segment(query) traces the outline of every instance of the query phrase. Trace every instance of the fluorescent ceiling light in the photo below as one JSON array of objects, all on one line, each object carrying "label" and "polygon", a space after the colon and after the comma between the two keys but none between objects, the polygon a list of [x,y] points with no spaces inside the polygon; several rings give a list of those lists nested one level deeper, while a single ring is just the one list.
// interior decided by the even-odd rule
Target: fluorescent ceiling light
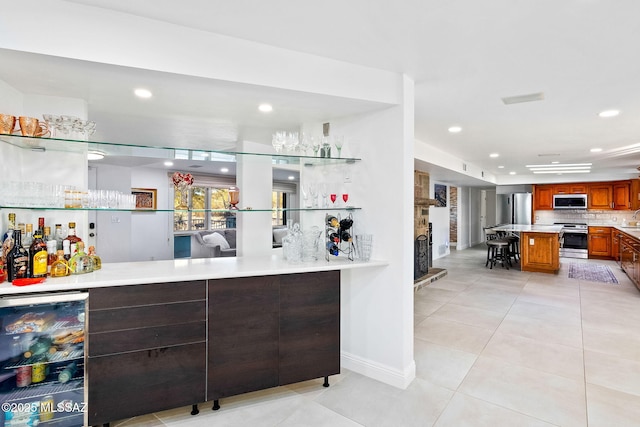
[{"label": "fluorescent ceiling light", "polygon": [[152,97],[152,92],[146,89],[140,88],[134,90],[134,94],[139,97],[142,98],[148,98]]},{"label": "fluorescent ceiling light", "polygon": [[537,171],[533,171],[534,174],[554,174],[575,173],[589,173],[592,171],[584,169],[582,170],[564,170],[560,171],[552,170]]},{"label": "fluorescent ceiling light", "polygon": [[459,126],[451,126],[453,127],[449,127],[448,130],[451,133],[457,133],[461,132],[462,128]]},{"label": "fluorescent ceiling light", "polygon": [[599,117],[605,118],[614,117],[620,114],[620,111],[618,110],[606,110],[599,113]]},{"label": "fluorescent ceiling light", "polygon": [[268,104],[264,103],[266,104],[260,104],[258,108],[259,110],[259,111],[267,113],[267,112],[271,112],[273,109],[272,105]]},{"label": "fluorescent ceiling light", "polygon": [[173,162],[169,161],[165,161],[164,164],[165,166],[170,167],[168,166],[173,166],[174,164]]},{"label": "fluorescent ceiling light", "polygon": [[499,157],[499,153],[491,153],[489,156],[492,158],[496,158]]},{"label": "fluorescent ceiling light", "polygon": [[569,166],[567,167],[558,165],[558,167],[546,168],[528,168],[532,171],[555,171],[574,170],[589,170],[592,168],[589,166]]},{"label": "fluorescent ceiling light", "polygon": [[527,168],[533,168],[558,167],[563,166],[561,167],[572,166],[592,166],[592,163],[583,163],[567,164],[563,164],[558,163],[551,165],[551,164],[531,165],[526,165]]},{"label": "fluorescent ceiling light", "polygon": [[90,160],[101,160],[105,157],[105,153],[104,153],[100,151],[88,151],[87,155],[87,159]]},{"label": "fluorescent ceiling light", "polygon": [[229,172],[229,169],[225,167],[224,167],[219,170],[223,173],[225,173]]},{"label": "fluorescent ceiling light", "polygon": [[296,178],[293,176],[288,176],[289,181],[290,180],[294,180]]},{"label": "fluorescent ceiling light", "polygon": [[510,171],[509,173],[510,175],[514,175],[517,173],[514,171]]}]

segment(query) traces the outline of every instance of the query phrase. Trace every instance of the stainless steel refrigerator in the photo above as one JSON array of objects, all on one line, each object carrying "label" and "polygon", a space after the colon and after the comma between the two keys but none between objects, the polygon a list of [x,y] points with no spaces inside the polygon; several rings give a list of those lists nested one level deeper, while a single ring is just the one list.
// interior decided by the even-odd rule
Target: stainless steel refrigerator
[{"label": "stainless steel refrigerator", "polygon": [[496,219],[498,224],[517,224],[528,225],[532,224],[532,219],[531,215],[532,211],[532,193],[512,193],[510,194],[496,194]]}]

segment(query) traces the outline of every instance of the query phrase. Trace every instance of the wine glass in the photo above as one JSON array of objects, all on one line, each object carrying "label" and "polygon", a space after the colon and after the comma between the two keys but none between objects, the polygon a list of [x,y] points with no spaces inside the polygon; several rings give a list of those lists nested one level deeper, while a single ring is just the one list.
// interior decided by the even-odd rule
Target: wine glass
[{"label": "wine glass", "polygon": [[317,201],[318,189],[316,185],[314,184],[310,184],[309,187],[309,192],[311,196],[312,206],[313,208],[317,208],[318,206]]},{"label": "wine glass", "polygon": [[347,200],[348,202],[349,195],[347,193],[343,193],[342,196],[343,201],[344,201],[346,207]]},{"label": "wine glass", "polygon": [[337,199],[337,194],[333,193],[330,194],[330,199],[335,206],[335,203]]},{"label": "wine glass", "polygon": [[338,152],[338,158],[342,157],[341,156],[341,150],[344,144],[344,137],[340,135],[336,135],[334,138],[334,144]]},{"label": "wine glass", "polygon": [[280,153],[285,143],[285,139],[284,132],[276,132],[273,136],[272,140],[272,144],[276,151],[276,153]]},{"label": "wine glass", "polygon": [[311,136],[310,139],[310,143],[313,151],[313,155],[316,157],[318,157],[318,153],[320,149],[320,138],[318,138]]},{"label": "wine glass", "polygon": [[322,206],[323,208],[327,208],[328,206],[328,202],[327,198],[329,194],[328,192],[329,190],[328,186],[329,187],[327,183],[323,183],[325,184],[321,184],[321,188],[320,186],[322,198],[323,201]]}]

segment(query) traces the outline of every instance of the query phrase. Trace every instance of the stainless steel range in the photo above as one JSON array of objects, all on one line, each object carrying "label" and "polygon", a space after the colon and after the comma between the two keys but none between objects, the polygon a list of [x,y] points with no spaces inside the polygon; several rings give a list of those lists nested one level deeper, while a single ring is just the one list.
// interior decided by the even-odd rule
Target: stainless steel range
[{"label": "stainless steel range", "polygon": [[560,245],[560,257],[573,258],[588,258],[588,226],[584,223],[554,223],[557,225],[562,225]]}]

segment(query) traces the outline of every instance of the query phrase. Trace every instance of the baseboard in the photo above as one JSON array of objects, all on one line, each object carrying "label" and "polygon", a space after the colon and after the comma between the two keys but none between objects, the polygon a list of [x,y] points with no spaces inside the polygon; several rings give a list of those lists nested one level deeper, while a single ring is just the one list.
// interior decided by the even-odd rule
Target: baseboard
[{"label": "baseboard", "polygon": [[416,367],[415,362],[413,359],[410,365],[406,367],[403,372],[385,365],[365,359],[343,351],[341,354],[341,366],[352,371],[385,383],[401,389],[406,389],[416,377]]}]

